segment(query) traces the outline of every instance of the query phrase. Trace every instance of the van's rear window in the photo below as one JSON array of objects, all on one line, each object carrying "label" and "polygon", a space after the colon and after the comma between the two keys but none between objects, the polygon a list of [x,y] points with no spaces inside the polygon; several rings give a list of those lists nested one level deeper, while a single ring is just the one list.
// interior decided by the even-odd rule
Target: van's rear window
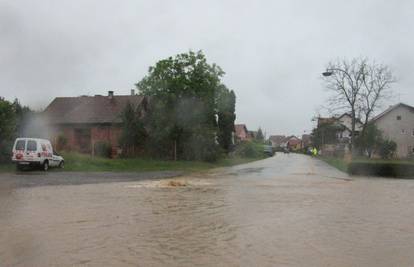
[{"label": "van's rear window", "polygon": [[27,151],[36,151],[37,149],[37,145],[36,141],[29,140],[27,143]]},{"label": "van's rear window", "polygon": [[20,140],[16,142],[15,150],[25,150],[25,140]]}]

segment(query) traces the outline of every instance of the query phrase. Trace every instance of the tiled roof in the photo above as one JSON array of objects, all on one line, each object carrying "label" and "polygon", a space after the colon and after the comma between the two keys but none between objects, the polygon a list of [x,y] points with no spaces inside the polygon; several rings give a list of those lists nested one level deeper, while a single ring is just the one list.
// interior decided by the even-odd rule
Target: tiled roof
[{"label": "tiled roof", "polygon": [[47,117],[50,124],[71,124],[94,123],[118,123],[122,122],[120,115],[126,106],[128,102],[135,108],[142,103],[144,97],[136,95],[123,95],[108,97],[110,96],[96,96],[64,97],[58,97],[53,100],[45,110],[43,114]]},{"label": "tiled roof", "polygon": [[406,107],[409,109],[414,111],[414,107],[403,103],[398,103],[398,104],[391,106],[387,109],[373,118],[372,121],[375,121],[379,119],[388,113],[397,108],[401,106]]}]

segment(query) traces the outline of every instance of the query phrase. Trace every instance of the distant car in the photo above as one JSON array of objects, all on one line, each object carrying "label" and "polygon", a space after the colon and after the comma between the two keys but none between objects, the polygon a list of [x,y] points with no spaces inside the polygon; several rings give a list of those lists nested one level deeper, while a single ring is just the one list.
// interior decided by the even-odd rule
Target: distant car
[{"label": "distant car", "polygon": [[289,154],[290,152],[288,148],[284,148],[283,151],[284,154]]},{"label": "distant car", "polygon": [[16,165],[16,167],[19,171],[25,167],[41,167],[43,171],[47,171],[50,167],[57,167],[64,168],[64,159],[54,151],[51,144],[49,140],[44,139],[32,138],[17,138],[15,141],[12,152],[12,160]]},{"label": "distant car", "polygon": [[269,145],[264,145],[263,152],[264,150],[264,154],[271,157],[275,155],[274,154],[273,147]]}]

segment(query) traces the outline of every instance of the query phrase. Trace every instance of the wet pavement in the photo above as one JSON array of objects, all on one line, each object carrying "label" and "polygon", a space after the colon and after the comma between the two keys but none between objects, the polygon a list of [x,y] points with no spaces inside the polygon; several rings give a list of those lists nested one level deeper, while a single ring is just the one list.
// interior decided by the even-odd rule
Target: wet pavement
[{"label": "wet pavement", "polygon": [[[414,266],[414,180],[385,179],[362,177],[349,177],[318,160],[303,155],[279,154],[272,158],[234,167],[217,169],[207,173],[161,180],[153,179],[140,179],[131,181],[90,183],[85,184],[9,187],[3,182],[0,191],[0,266],[351,266]],[[9,181],[4,175],[0,175],[0,181]],[[97,181],[100,174],[94,174]]]}]

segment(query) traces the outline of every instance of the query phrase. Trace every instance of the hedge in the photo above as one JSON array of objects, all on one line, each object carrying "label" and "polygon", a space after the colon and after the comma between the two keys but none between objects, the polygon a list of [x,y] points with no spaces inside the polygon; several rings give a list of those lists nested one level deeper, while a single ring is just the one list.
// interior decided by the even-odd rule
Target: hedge
[{"label": "hedge", "polygon": [[389,177],[410,178],[414,178],[414,164],[407,163],[403,162],[353,162],[348,165],[348,173],[352,175],[361,175],[376,176]]}]

